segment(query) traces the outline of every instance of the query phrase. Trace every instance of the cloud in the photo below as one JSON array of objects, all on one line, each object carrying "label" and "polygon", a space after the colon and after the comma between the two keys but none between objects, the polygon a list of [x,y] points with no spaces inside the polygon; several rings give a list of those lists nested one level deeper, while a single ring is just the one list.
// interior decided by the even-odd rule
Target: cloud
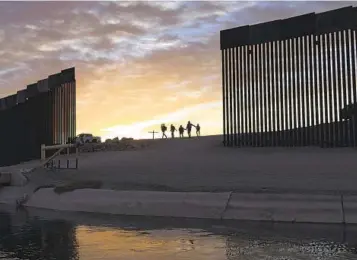
[{"label": "cloud", "polygon": [[14,93],[27,85],[67,67],[75,66],[77,79],[77,107],[78,129],[85,129],[96,134],[109,134],[117,133],[118,129],[107,132],[100,131],[119,124],[119,129],[129,129],[127,135],[137,127],[136,134],[140,135],[146,132],[145,127],[154,127],[156,123],[163,121],[177,120],[183,123],[191,117],[196,121],[203,120],[213,133],[221,130],[221,109],[219,105],[221,98],[221,56],[219,48],[219,31],[226,28],[284,18],[313,11],[318,12],[353,4],[353,2],[272,2],[253,1],[249,2],[215,1],[174,1],[170,2],[158,1],[148,1],[78,2],[66,1],[64,2],[0,2],[0,95],[4,96]]},{"label": "cloud", "polygon": [[[158,116],[154,117],[154,119],[135,123],[127,125],[116,125],[102,130],[104,139],[118,137],[150,138],[149,129],[153,128],[155,131],[159,131],[159,126],[163,123],[167,124],[176,123],[180,123],[185,126],[187,118],[195,118],[199,114],[207,113],[207,111],[219,109],[223,105],[218,101],[213,101],[215,102],[210,102],[196,105]],[[212,126],[212,122],[208,120],[207,124],[200,122],[200,125],[205,126]],[[213,123],[213,125],[217,126],[217,123]],[[216,122],[218,121],[214,120]]]}]

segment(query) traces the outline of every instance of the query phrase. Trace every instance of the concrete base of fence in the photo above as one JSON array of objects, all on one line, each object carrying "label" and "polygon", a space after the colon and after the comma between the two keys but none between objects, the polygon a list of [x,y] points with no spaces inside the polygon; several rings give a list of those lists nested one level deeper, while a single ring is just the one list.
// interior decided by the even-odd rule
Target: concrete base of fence
[{"label": "concrete base of fence", "polygon": [[128,215],[161,216],[174,217],[185,217],[200,218],[219,219],[226,206],[230,193],[206,193],[194,192],[190,193],[180,192],[133,191],[121,191],[107,190],[85,189],[78,190],[61,194],[56,194],[52,188],[45,188],[38,191],[32,195],[24,206],[31,207],[52,209],[57,210],[91,212]]},{"label": "concrete base of fence", "polygon": [[252,220],[269,221],[296,222],[331,223],[344,223],[344,213],[342,207],[341,196],[325,195],[314,195],[292,194],[233,194],[222,218],[227,219]]},{"label": "concrete base of fence", "polygon": [[120,191],[96,189],[82,189],[60,194],[55,193],[53,188],[44,188],[25,198],[24,191],[21,187],[5,187],[0,190],[0,203],[11,204],[21,204],[26,207],[30,207],[66,211],[72,211],[144,216],[179,217],[233,220],[247,220],[276,222],[311,223],[334,223],[357,224],[357,196],[321,195],[294,194],[218,193],[190,192],[167,192],[145,191]]}]

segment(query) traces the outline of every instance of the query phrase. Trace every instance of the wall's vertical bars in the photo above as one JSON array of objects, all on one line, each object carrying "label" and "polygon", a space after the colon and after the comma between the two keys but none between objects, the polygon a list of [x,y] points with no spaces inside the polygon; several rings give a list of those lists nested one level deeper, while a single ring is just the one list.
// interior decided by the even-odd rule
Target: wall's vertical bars
[{"label": "wall's vertical bars", "polygon": [[321,35],[321,63],[322,61],[320,73],[322,73],[322,78],[321,87],[322,93],[321,98],[322,102],[321,107],[322,112],[321,110],[322,119],[321,117],[322,129],[322,138],[321,143],[322,147],[326,147],[327,133],[327,123],[328,125],[327,116],[328,112],[327,93],[328,86],[327,77],[327,67],[326,48],[327,50],[326,41],[326,34],[322,34],[324,35]]},{"label": "wall's vertical bars", "polygon": [[231,103],[231,77],[230,64],[231,60],[230,55],[230,50],[232,49],[227,49],[226,56],[226,64],[227,86],[226,92],[227,98],[227,139],[228,146],[231,146],[231,123],[231,117],[232,113],[231,108],[232,108]]},{"label": "wall's vertical bars", "polygon": [[275,42],[270,42],[270,54],[269,52],[270,60],[270,66],[269,70],[270,76],[270,86],[269,93],[268,93],[270,97],[270,123],[269,146],[274,146],[275,122],[275,113],[274,109],[275,97],[274,93],[275,81],[275,61],[274,57],[275,47]]},{"label": "wall's vertical bars", "polygon": [[58,143],[57,142],[57,94],[56,89],[52,89],[51,91],[53,95],[53,117],[52,115],[53,123],[52,121],[53,127],[53,136],[54,144]]},{"label": "wall's vertical bars", "polygon": [[59,124],[58,134],[59,144],[63,143],[62,142],[62,93],[60,85],[57,86],[58,90],[58,95],[59,101],[58,105],[59,117],[58,116]]},{"label": "wall's vertical bars", "polygon": [[318,39],[319,43],[318,56],[318,85],[319,93],[318,91],[319,103],[318,107],[319,119],[319,131],[320,129],[319,136],[319,144],[322,148],[323,147],[324,133],[324,105],[323,101],[324,89],[324,77],[323,79],[324,73],[323,74],[324,65],[323,67],[324,61],[324,42],[323,35],[319,35]]},{"label": "wall's vertical bars", "polygon": [[233,50],[231,47],[228,51],[228,64],[229,72],[228,70],[229,80],[229,94],[228,92],[229,98],[229,126],[230,124],[229,131],[229,141],[231,147],[234,143],[234,132],[233,134],[234,123],[233,114],[234,116],[233,107],[233,83],[232,62],[233,64],[232,55]]},{"label": "wall's vertical bars", "polygon": [[294,73],[296,78],[295,79],[296,84],[295,87],[295,123],[294,131],[295,133],[295,146],[300,146],[301,134],[301,96],[300,83],[301,85],[300,74],[301,76],[300,60],[301,56],[300,51],[301,38],[299,37],[295,39],[295,55],[294,59],[295,63],[295,68]]},{"label": "wall's vertical bars", "polygon": [[315,142],[316,129],[315,126],[315,81],[316,71],[314,61],[315,63],[315,51],[315,36],[310,34],[309,39],[309,90],[310,94],[309,95],[310,111],[309,115],[310,123],[310,135],[309,144],[314,146]]},{"label": "wall's vertical bars", "polygon": [[336,36],[336,54],[337,52],[336,58],[337,62],[336,65],[336,69],[335,73],[337,74],[337,108],[338,106],[337,113],[337,129],[338,133],[337,134],[338,146],[343,146],[343,138],[342,140],[343,130],[342,123],[340,113],[342,106],[342,89],[343,89],[342,85],[341,64],[341,33],[337,31]]},{"label": "wall's vertical bars", "polygon": [[276,91],[275,93],[276,87],[276,54],[275,56],[276,50],[276,41],[273,42],[271,42],[271,54],[270,52],[271,58],[271,70],[270,68],[271,76],[271,87],[270,91],[271,99],[271,134],[270,142],[271,147],[276,145]]},{"label": "wall's vertical bars", "polygon": [[306,36],[303,39],[303,50],[304,56],[303,65],[304,77],[303,81],[304,95],[304,102],[305,112],[304,110],[305,116],[304,114],[305,119],[304,138],[304,146],[309,145],[309,136],[310,130],[309,132],[310,127],[309,120],[309,111],[310,113],[309,104],[309,99],[310,101],[309,94],[309,67],[309,55],[308,50],[309,38],[310,37]]},{"label": "wall's vertical bars", "polygon": [[292,54],[292,67],[291,71],[292,75],[292,117],[293,124],[292,126],[293,142],[293,146],[296,146],[297,142],[297,123],[298,119],[297,102],[297,56],[297,42],[296,38],[293,38],[292,41],[292,50],[291,48]]},{"label": "wall's vertical bars", "polygon": [[[18,102],[6,99],[9,106],[6,110],[0,112],[0,121],[3,127],[2,136],[6,136],[5,140],[1,142],[1,147],[5,152],[0,159],[0,165],[11,165],[20,163],[26,161],[40,158],[40,146],[43,144],[50,145],[54,143],[56,136],[54,132],[59,124],[56,114],[61,108],[65,111],[69,109],[69,104],[64,100],[61,107],[60,104],[55,102],[59,97],[55,95],[59,87],[58,80],[62,74],[58,74],[53,77],[50,76],[47,80],[42,80],[37,83],[29,85],[25,92],[27,96],[25,100]],[[64,127],[64,133],[66,133],[68,126],[67,122],[62,122]],[[48,84],[49,90],[46,92],[42,92],[44,89],[44,84]],[[21,146],[21,149],[16,149]],[[75,99],[72,101],[75,103]]]},{"label": "wall's vertical bars", "polygon": [[75,125],[75,112],[76,114],[74,101],[75,99],[75,91],[74,93],[75,88],[75,84],[73,81],[71,84],[71,107],[72,111],[71,116],[72,114],[71,120],[72,124],[71,135],[73,138],[76,136]]},{"label": "wall's vertical bars", "polygon": [[60,99],[59,90],[58,86],[55,86],[56,100],[56,115],[55,119],[56,123],[56,144],[59,144],[60,142],[59,133],[60,135]]},{"label": "wall's vertical bars", "polygon": [[262,79],[263,77],[261,89],[262,101],[262,115],[263,113],[262,122],[262,146],[266,146],[267,130],[267,119],[268,121],[267,114],[268,116],[267,109],[267,91],[268,77],[267,52],[267,43],[263,43],[262,46],[262,57],[261,55],[262,61]]},{"label": "wall's vertical bars", "polygon": [[289,41],[285,40],[281,42],[283,42],[282,53],[283,73],[283,81],[282,88],[284,95],[284,105],[283,114],[284,118],[283,137],[283,144],[285,147],[288,143],[288,136],[289,138],[288,131],[288,124],[289,120],[288,119],[289,115],[288,111],[288,106],[289,102],[288,101],[289,95],[288,82],[289,84],[288,71],[288,59],[287,52],[288,42]]},{"label": "wall's vertical bars", "polygon": [[306,55],[305,64],[305,69],[306,75],[305,73],[306,87],[306,104],[307,102],[306,111],[306,121],[307,125],[306,134],[306,145],[310,146],[312,143],[312,126],[311,111],[312,103],[311,103],[313,91],[312,90],[312,76],[313,70],[312,65],[311,36],[312,35],[308,35],[305,40],[305,51]]},{"label": "wall's vertical bars", "polygon": [[[350,42],[351,44],[350,30],[346,30],[345,32],[346,40],[346,55],[345,59],[346,63],[346,90],[347,88],[346,97],[346,112],[348,111],[347,107],[351,108],[353,103],[352,94],[352,90],[351,69],[351,47]],[[348,139],[348,146],[353,146],[353,125],[350,116],[346,116],[346,122],[348,125],[347,129]]]},{"label": "wall's vertical bars", "polygon": [[234,85],[234,91],[233,95],[234,99],[234,145],[237,146],[238,144],[238,123],[239,125],[238,118],[238,74],[238,57],[237,52],[238,52],[237,48],[234,48],[233,51],[233,58],[234,62],[233,65],[234,81],[233,79]]},{"label": "wall's vertical bars", "polygon": [[56,100],[55,89],[51,89],[52,99],[51,98],[52,102],[52,121],[51,123],[53,127],[52,128],[53,142],[55,145],[56,141],[56,133],[55,135],[56,127],[56,119],[55,121],[56,115]]},{"label": "wall's vertical bars", "polygon": [[310,88],[309,75],[310,71],[309,64],[309,36],[305,36],[304,39],[304,50],[303,48],[304,56],[304,62],[303,66],[304,70],[304,79],[305,99],[305,134],[304,145],[306,146],[311,144],[309,142],[310,138],[310,120],[309,116],[310,110]]},{"label": "wall's vertical bars", "polygon": [[244,46],[243,49],[243,56],[244,63],[243,61],[244,66],[243,75],[243,93],[244,115],[244,137],[243,142],[244,140],[244,146],[247,146],[248,144],[248,137],[249,133],[248,122],[249,118],[248,117],[248,93],[247,95],[248,89],[248,72],[249,69],[248,64],[248,46]]},{"label": "wall's vertical bars", "polygon": [[249,45],[249,126],[250,130],[249,139],[249,146],[254,146],[254,45]]},{"label": "wall's vertical bars", "polygon": [[64,133],[62,142],[65,143],[67,142],[67,119],[68,121],[67,116],[67,83],[64,83],[63,86],[64,98],[63,102],[64,118],[64,129],[63,133]]},{"label": "wall's vertical bars", "polygon": [[66,108],[67,103],[66,100],[67,96],[66,85],[68,84],[65,84],[65,86],[63,90],[64,94],[63,106],[65,107],[63,107],[64,113],[64,129],[63,133],[64,133],[62,142],[65,143],[67,142],[67,137],[66,139],[67,133],[67,106]]},{"label": "wall's vertical bars", "polygon": [[256,44],[254,44],[253,49],[253,62],[254,66],[253,73],[254,77],[253,78],[253,127],[254,130],[253,139],[254,146],[258,146],[258,140],[259,126],[258,128],[259,122],[258,123],[259,118],[258,116],[259,112],[259,98],[258,100],[259,94],[259,81],[258,60],[258,47],[260,47]]},{"label": "wall's vertical bars", "polygon": [[274,62],[275,66],[274,71],[274,92],[273,90],[274,100],[274,127],[275,131],[274,132],[274,146],[278,146],[279,145],[280,115],[280,109],[279,82],[279,45],[280,45],[279,41],[275,41],[274,44]]},{"label": "wall's vertical bars", "polygon": [[56,117],[57,123],[57,143],[60,144],[61,142],[61,129],[62,125],[61,118],[61,96],[60,89],[59,85],[56,85],[57,99],[57,119]]},{"label": "wall's vertical bars", "polygon": [[226,145],[227,140],[226,135],[227,135],[226,130],[227,129],[226,124],[226,112],[227,114],[226,107],[226,81],[225,62],[225,54],[226,50],[225,49],[221,51],[221,56],[222,64],[221,62],[222,68],[222,91],[223,109],[223,142],[225,147]]},{"label": "wall's vertical bars", "polygon": [[262,71],[264,61],[263,58],[263,50],[264,44],[259,44],[258,47],[257,57],[258,61],[258,67],[257,69],[259,77],[258,82],[259,80],[258,88],[257,90],[259,102],[258,117],[258,121],[259,125],[258,127],[259,131],[258,136],[258,146],[262,146],[263,138],[263,128],[264,130],[263,121],[263,97],[264,95],[262,89],[263,91],[263,86],[264,82],[263,77],[264,77],[263,70]]},{"label": "wall's vertical bars", "polygon": [[268,112],[267,125],[267,134],[266,141],[268,146],[271,146],[272,142],[272,96],[271,94],[272,90],[273,78],[272,69],[273,65],[272,54],[273,51],[271,42],[268,43],[267,58],[267,73],[268,81],[266,93],[267,97],[267,108]]},{"label": "wall's vertical bars", "polygon": [[246,46],[242,46],[241,48],[240,46],[241,58],[241,66],[242,64],[241,72],[241,98],[240,103],[241,101],[242,115],[242,133],[241,137],[242,141],[242,146],[245,146],[246,144],[246,133],[247,129],[246,124],[246,99],[245,101],[246,95],[246,84],[245,80],[246,76]]},{"label": "wall's vertical bars", "polygon": [[332,103],[333,103],[332,108],[333,119],[332,132],[332,137],[333,135],[332,142],[334,147],[339,145],[338,144],[338,115],[339,111],[338,102],[338,93],[337,82],[338,78],[336,71],[337,58],[336,45],[336,33],[335,32],[331,33],[331,60],[330,58],[331,66],[331,73],[332,81],[331,83],[333,96]]},{"label": "wall's vertical bars", "polygon": [[304,36],[300,38],[300,43],[299,47],[300,59],[300,83],[301,109],[300,113],[301,115],[301,127],[300,144],[301,146],[305,146],[306,132],[306,86],[305,75],[306,71],[305,71],[304,67],[306,56],[306,54],[304,50],[305,46],[305,36]]},{"label": "wall's vertical bars", "polygon": [[238,98],[237,100],[238,94],[238,73],[237,69],[238,65],[237,54],[237,48],[234,48],[233,51],[233,65],[234,83],[234,94],[233,92],[234,100],[234,145],[237,146],[238,144],[238,132],[239,134],[238,127],[238,123],[239,125],[238,118]]},{"label": "wall's vertical bars", "polygon": [[72,83],[70,83],[69,86],[69,105],[70,109],[69,113],[70,117],[69,119],[70,125],[70,132],[69,136],[71,139],[74,138],[73,133],[73,111],[72,100],[73,94],[72,87]]},{"label": "wall's vertical bars", "polygon": [[67,94],[66,102],[67,104],[67,131],[66,129],[67,133],[66,142],[70,140],[69,139],[71,136],[71,114],[70,91],[71,84],[68,81],[66,90]]},{"label": "wall's vertical bars", "polygon": [[287,129],[288,135],[287,144],[288,146],[292,146],[292,140],[293,136],[292,133],[293,127],[293,123],[292,116],[293,118],[292,109],[292,93],[293,95],[292,88],[292,78],[293,80],[292,73],[292,50],[291,52],[292,46],[292,39],[288,39],[287,42],[287,53],[286,57],[287,61],[287,86],[286,84],[288,95],[287,101],[288,103],[288,117],[287,115],[288,123],[288,131]]},{"label": "wall's vertical bars", "polygon": [[239,91],[238,94],[239,120],[239,145],[241,146],[243,145],[242,141],[242,137],[244,133],[243,120],[243,113],[244,109],[242,100],[243,100],[243,54],[243,49],[242,47],[238,47],[238,52],[239,56],[238,63],[238,83],[239,83],[238,87]]},{"label": "wall's vertical bars", "polygon": [[55,140],[55,144],[58,144],[58,128],[59,124],[58,107],[58,90],[57,86],[54,86],[53,93],[54,91],[54,107],[55,105],[54,113],[54,128]]},{"label": "wall's vertical bars", "polygon": [[61,144],[63,144],[64,140],[63,141],[64,137],[64,130],[65,132],[64,124],[65,120],[64,115],[64,89],[61,84],[60,88],[61,100]]},{"label": "wall's vertical bars", "polygon": [[231,115],[232,117],[231,91],[232,87],[231,82],[231,75],[232,77],[231,70],[231,49],[228,49],[226,54],[227,59],[226,64],[227,62],[226,74],[227,72],[227,119],[228,125],[227,130],[228,146],[231,146],[232,138],[232,120]]},{"label": "wall's vertical bars", "polygon": [[326,74],[327,72],[327,78],[328,104],[327,106],[328,110],[328,130],[327,128],[328,134],[328,147],[333,147],[333,139],[334,135],[333,126],[334,120],[333,116],[334,106],[333,98],[334,98],[332,83],[331,64],[331,35],[330,33],[327,34],[326,49],[327,53],[326,57],[327,67]]},{"label": "wall's vertical bars", "polygon": [[229,94],[230,88],[230,80],[229,61],[229,49],[227,49],[226,52],[226,69],[225,67],[226,75],[226,121],[227,127],[226,131],[227,137],[226,135],[227,141],[227,146],[230,146],[230,98]]},{"label": "wall's vertical bars", "polygon": [[[341,65],[342,85],[342,99],[341,110],[345,108],[347,106],[348,102],[347,84],[346,71],[346,64],[347,66],[346,57],[346,32],[344,29],[341,33],[341,59],[342,67]],[[342,138],[344,146],[348,146],[348,127],[347,125],[348,121],[343,118],[341,118],[341,122],[343,127],[343,131]]]},{"label": "wall's vertical bars", "polygon": [[256,147],[260,146],[261,140],[260,142],[261,130],[261,122],[260,124],[261,118],[261,112],[260,114],[261,108],[261,62],[260,58],[261,50],[261,44],[257,44],[256,46],[255,53],[255,68],[256,80],[255,103],[256,111],[255,109],[256,115]]},{"label": "wall's vertical bars", "polygon": [[320,49],[320,45],[319,36],[315,36],[314,53],[314,82],[314,97],[315,95],[314,103],[314,107],[315,129],[315,140],[314,138],[315,145],[319,145],[320,143],[320,132],[321,127],[320,126],[319,113],[319,109],[320,103],[319,102],[320,84],[319,73],[320,65],[319,67],[320,61],[319,57]]},{"label": "wall's vertical bars", "polygon": [[68,85],[68,100],[69,112],[68,110],[69,115],[69,119],[68,119],[69,124],[69,128],[68,132],[69,130],[68,136],[69,138],[73,138],[72,133],[72,101],[71,103],[72,95],[72,85],[70,82]]},{"label": "wall's vertical bars", "polygon": [[265,122],[266,132],[265,131],[264,145],[267,146],[269,145],[270,135],[270,130],[271,132],[270,125],[271,121],[270,114],[271,109],[270,106],[271,101],[270,88],[270,75],[271,71],[270,66],[270,43],[266,43],[266,49],[265,54],[266,64],[265,71],[266,81],[265,92],[264,94],[266,98],[265,99],[265,112],[266,110],[265,118],[266,118]]},{"label": "wall's vertical bars", "polygon": [[357,59],[356,52],[357,39],[356,30],[354,29],[355,30],[351,30],[351,64],[352,70],[351,68],[352,88],[352,94],[351,92],[352,99],[353,109],[352,107],[353,113],[352,118],[353,138],[353,146],[356,147],[357,145],[357,91],[356,76],[357,78],[356,71],[356,65]]},{"label": "wall's vertical bars", "polygon": [[66,119],[65,120],[66,124],[65,129],[65,138],[64,142],[65,144],[68,140],[69,132],[69,115],[68,98],[69,100],[68,93],[68,83],[66,83],[65,86],[65,115]]},{"label": "wall's vertical bars", "polygon": [[283,80],[284,72],[284,64],[282,58],[283,51],[284,41],[279,41],[278,48],[278,57],[279,77],[279,98],[280,102],[278,107],[279,111],[279,121],[278,119],[279,125],[279,129],[278,127],[279,132],[278,141],[279,141],[278,145],[281,146],[284,142],[284,138],[283,134],[284,128],[284,102],[285,104],[284,97],[284,78]]},{"label": "wall's vertical bars", "polygon": [[248,141],[249,139],[248,144],[250,146],[252,146],[252,142],[253,138],[252,139],[253,133],[253,120],[252,122],[253,114],[252,94],[252,89],[253,69],[253,60],[252,49],[252,45],[248,45],[248,67],[247,82],[248,92],[247,90],[248,98],[247,102],[248,106]]},{"label": "wall's vertical bars", "polygon": [[74,85],[73,90],[73,101],[74,118],[73,120],[74,124],[74,134],[76,137],[77,133],[77,101],[76,103],[77,95],[77,83],[75,80],[73,84]]}]

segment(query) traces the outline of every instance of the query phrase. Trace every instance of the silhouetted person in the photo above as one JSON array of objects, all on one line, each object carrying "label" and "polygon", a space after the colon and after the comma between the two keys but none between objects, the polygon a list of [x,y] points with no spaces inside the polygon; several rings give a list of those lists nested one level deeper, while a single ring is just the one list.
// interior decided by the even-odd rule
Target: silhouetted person
[{"label": "silhouetted person", "polygon": [[180,138],[183,138],[184,136],[184,130],[185,130],[182,125],[180,125],[179,130],[179,134]]},{"label": "silhouetted person", "polygon": [[188,133],[189,138],[191,138],[191,134],[192,126],[195,127],[189,120],[186,127],[186,129]]},{"label": "silhouetted person", "polygon": [[198,123],[196,127],[196,132],[197,136],[200,136],[200,126]]},{"label": "silhouetted person", "polygon": [[162,134],[162,138],[165,138],[163,137],[167,138],[166,134],[165,133],[167,129],[167,128],[164,123],[163,125],[162,123],[161,128]]},{"label": "silhouetted person", "polygon": [[171,137],[174,138],[174,132],[177,131],[174,125],[172,123],[170,127]]}]

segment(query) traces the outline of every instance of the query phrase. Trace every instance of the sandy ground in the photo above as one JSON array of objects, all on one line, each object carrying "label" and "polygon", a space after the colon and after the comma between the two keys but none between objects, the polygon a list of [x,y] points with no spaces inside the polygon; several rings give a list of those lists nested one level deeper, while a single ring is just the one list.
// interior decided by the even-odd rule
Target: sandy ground
[{"label": "sandy ground", "polygon": [[[119,151],[88,153],[81,154],[79,161],[79,170],[60,170],[56,171],[38,170],[34,172],[29,176],[33,184],[42,185],[57,183],[72,180],[101,180],[104,188],[134,190],[189,191],[199,191],[272,192],[337,193],[335,192],[353,193],[357,194],[357,150],[349,148],[323,149],[315,147],[293,148],[229,148],[221,146],[222,136],[209,136],[205,137],[188,139],[160,140],[151,141],[149,147],[142,150],[132,151]],[[27,167],[25,163],[22,167]]]}]

